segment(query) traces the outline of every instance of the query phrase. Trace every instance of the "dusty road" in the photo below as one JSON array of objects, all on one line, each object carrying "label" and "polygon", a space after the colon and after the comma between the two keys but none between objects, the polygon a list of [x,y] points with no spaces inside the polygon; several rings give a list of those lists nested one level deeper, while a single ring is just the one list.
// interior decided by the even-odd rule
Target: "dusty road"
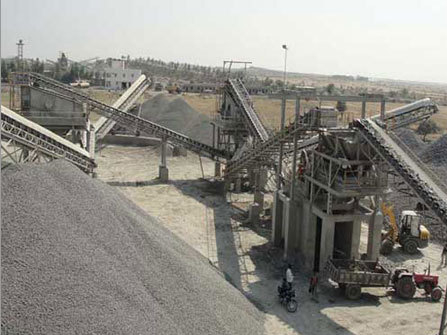
[{"label": "dusty road", "polygon": [[[386,292],[384,288],[365,289],[361,299],[355,302],[348,301],[334,288],[328,284],[320,285],[319,304],[311,300],[308,293],[308,275],[296,269],[296,282],[299,310],[294,314],[287,313],[277,302],[276,287],[282,277],[284,265],[279,261],[281,252],[272,248],[269,243],[270,232],[267,227],[243,224],[229,201],[245,201],[251,199],[250,194],[230,195],[227,199],[221,196],[216,183],[202,179],[198,156],[189,152],[187,157],[168,157],[170,183],[162,184],[157,181],[159,158],[156,148],[131,148],[111,146],[104,149],[98,156],[99,178],[118,189],[150,214],[160,219],[163,224],[192,246],[223,272],[224,276],[237,287],[259,308],[265,312],[265,334],[388,334],[438,334],[442,303],[433,303],[418,292],[414,300],[403,301]],[[440,274],[443,288],[446,284],[447,268],[439,268],[441,247],[433,244],[416,256],[409,257],[397,248],[389,258],[383,260],[388,264],[395,267],[403,265],[422,272],[430,262],[432,271]],[[214,170],[214,163],[207,159],[203,159],[205,177],[211,177]],[[362,249],[366,248],[366,226],[362,231]]]}]

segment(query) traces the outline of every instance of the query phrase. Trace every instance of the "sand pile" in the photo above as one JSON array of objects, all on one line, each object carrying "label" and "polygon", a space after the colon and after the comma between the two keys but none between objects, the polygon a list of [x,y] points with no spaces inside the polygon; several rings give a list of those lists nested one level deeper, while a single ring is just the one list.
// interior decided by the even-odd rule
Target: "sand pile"
[{"label": "sand pile", "polygon": [[396,130],[396,133],[402,142],[403,141],[414,153],[419,153],[424,150],[427,146],[427,145],[413,130],[406,128],[403,128]]},{"label": "sand pile", "polygon": [[447,165],[447,134],[442,136],[435,141],[430,144],[421,154],[421,158],[424,162],[433,164],[434,166],[438,166]]},{"label": "sand pile", "polygon": [[174,98],[161,94],[159,94],[143,103],[140,116],[144,118],[162,125],[168,128],[179,132],[205,144],[212,145],[212,128],[209,117],[193,109],[183,98],[178,96]]},{"label": "sand pile", "polygon": [[2,173],[2,333],[26,334],[259,334],[263,332],[261,315],[245,297],[225,280],[202,256],[175,236],[117,191],[104,183],[92,179],[64,161],[56,161],[46,165],[24,167],[22,171],[7,171]]}]

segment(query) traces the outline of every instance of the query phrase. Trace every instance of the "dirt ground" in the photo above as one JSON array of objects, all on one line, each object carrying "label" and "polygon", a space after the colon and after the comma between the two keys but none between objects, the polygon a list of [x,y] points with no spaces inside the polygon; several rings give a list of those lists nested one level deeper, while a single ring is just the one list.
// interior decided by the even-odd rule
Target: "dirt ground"
[{"label": "dirt ground", "polygon": [[[116,188],[188,243],[209,260],[211,264],[221,270],[225,278],[244,293],[258,308],[265,312],[265,334],[407,334],[438,334],[442,304],[432,302],[418,292],[410,302],[397,299],[383,288],[364,289],[361,300],[353,302],[346,300],[339,291],[328,283],[321,283],[318,303],[311,300],[307,291],[309,275],[295,268],[297,296],[300,306],[296,313],[290,314],[277,301],[276,288],[283,275],[283,264],[280,250],[271,247],[269,240],[270,234],[269,225],[265,223],[258,225],[247,224],[238,208],[253,198],[251,194],[231,194],[224,198],[219,191],[222,185],[211,178],[214,171],[214,162],[202,158],[205,178],[203,180],[198,156],[189,152],[187,157],[168,157],[170,181],[164,185],[157,180],[159,159],[157,148],[139,148],[108,146],[98,154],[98,177]],[[439,266],[441,249],[439,245],[432,244],[414,256],[405,255],[398,247],[389,258],[382,261],[393,267],[406,266],[417,271],[422,271],[431,263],[431,271],[441,275],[441,285],[446,286],[447,269]],[[363,226],[361,250],[366,250],[367,227]]]},{"label": "dirt ground", "polygon": [[[279,129],[280,121],[281,99],[271,99],[266,96],[252,96],[255,108],[264,123],[269,127],[275,129]],[[209,116],[213,116],[217,110],[216,105],[216,96],[211,94],[200,94],[186,93],[181,96],[196,110]],[[438,124],[441,129],[441,133],[428,137],[429,141],[435,139],[447,132],[447,106],[439,105],[440,112],[431,118]],[[342,123],[347,124],[355,118],[361,117],[361,103],[347,102],[347,110],[344,114]],[[293,120],[295,112],[295,100],[287,100],[286,107],[286,123]],[[380,103],[367,103],[366,110],[368,116],[372,116],[380,113]],[[318,101],[309,101],[301,100],[301,112],[306,111],[313,107],[318,106]],[[402,103],[386,103],[386,110],[388,111],[403,105]],[[336,102],[323,102],[322,105],[327,106],[335,106]]]}]

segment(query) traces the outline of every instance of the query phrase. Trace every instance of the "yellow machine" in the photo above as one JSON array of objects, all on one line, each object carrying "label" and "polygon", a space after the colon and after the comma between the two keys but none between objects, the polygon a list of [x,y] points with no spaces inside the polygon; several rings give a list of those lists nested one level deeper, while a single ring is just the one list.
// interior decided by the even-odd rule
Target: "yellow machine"
[{"label": "yellow machine", "polygon": [[393,206],[388,204],[382,203],[382,209],[383,215],[388,218],[389,224],[388,231],[382,235],[382,243],[380,251],[382,255],[387,255],[391,253],[395,243],[399,243],[407,253],[412,254],[416,253],[418,249],[427,247],[430,234],[426,227],[422,223],[422,216],[414,211],[407,210],[402,212],[398,222],[396,219],[394,213]]},{"label": "yellow machine", "polygon": [[180,94],[181,92],[181,90],[179,86],[176,85],[178,84],[171,84],[171,83],[166,86],[166,90],[170,93],[168,94]]}]

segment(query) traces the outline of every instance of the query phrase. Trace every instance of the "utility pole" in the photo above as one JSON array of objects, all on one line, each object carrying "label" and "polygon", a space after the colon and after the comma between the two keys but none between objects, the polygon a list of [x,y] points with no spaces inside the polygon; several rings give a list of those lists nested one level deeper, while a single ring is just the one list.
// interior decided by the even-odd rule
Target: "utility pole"
[{"label": "utility pole", "polygon": [[[286,77],[287,53],[287,49],[288,51],[287,45],[283,44],[282,47],[285,51],[284,66],[283,89],[283,96],[281,106],[281,119],[280,130],[283,131],[285,126],[285,122],[286,100]],[[277,179],[276,183],[277,185],[277,189],[279,190],[281,186],[282,162],[283,156],[283,142],[280,142],[279,159],[277,169]]]},{"label": "utility pole", "polygon": [[283,79],[284,91],[286,88],[287,81],[286,83],[287,77],[287,54],[288,48],[286,44],[282,45],[282,47],[285,51],[284,62],[284,72]]},{"label": "utility pole", "polygon": [[440,335],[444,335],[444,330],[446,326],[446,322],[447,304],[447,297],[444,297],[444,301],[442,314],[440,327],[439,334]]}]

